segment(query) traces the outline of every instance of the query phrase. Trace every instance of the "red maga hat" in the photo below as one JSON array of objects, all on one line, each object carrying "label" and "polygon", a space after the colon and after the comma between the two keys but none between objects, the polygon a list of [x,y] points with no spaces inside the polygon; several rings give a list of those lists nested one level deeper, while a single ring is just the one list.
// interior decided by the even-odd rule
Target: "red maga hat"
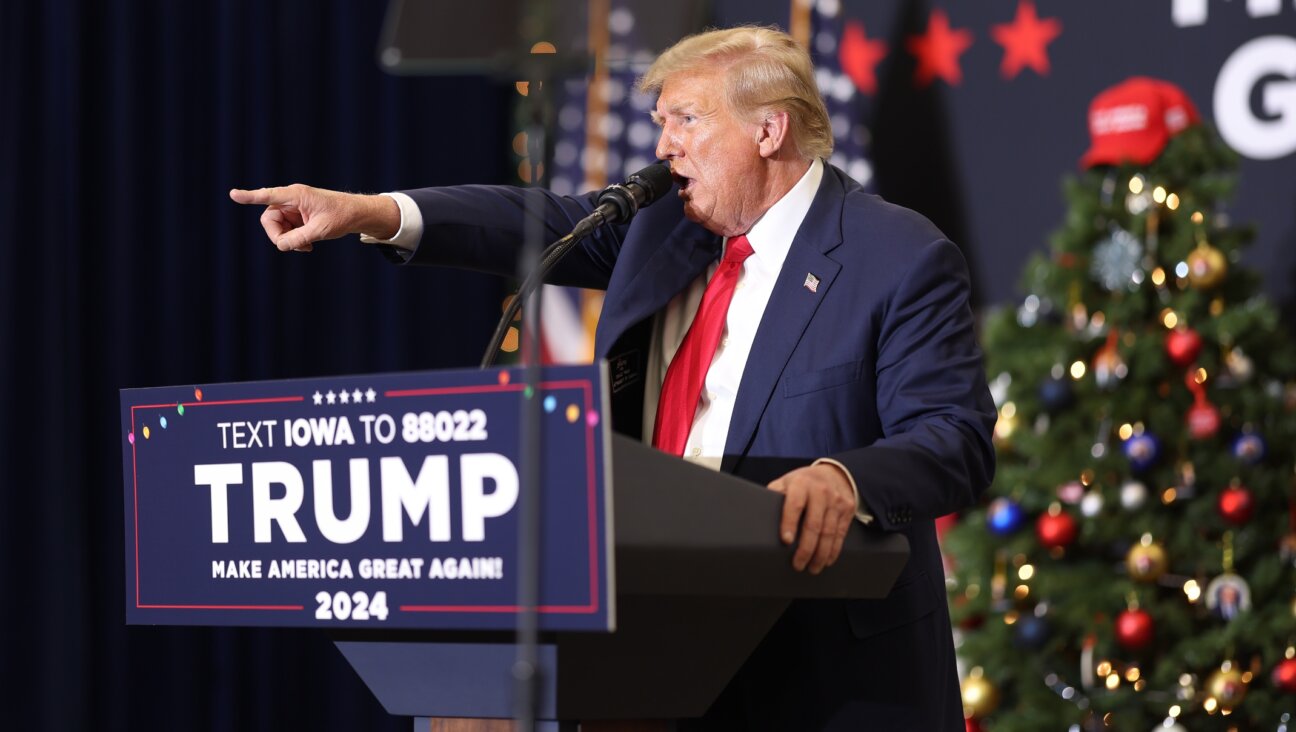
[{"label": "red maga hat", "polygon": [[1088,120],[1091,145],[1080,161],[1082,167],[1089,168],[1099,165],[1132,162],[1140,165],[1149,163],[1159,155],[1171,137],[1200,120],[1198,112],[1183,90],[1171,83],[1147,77],[1133,77],[1098,94],[1090,104]]}]

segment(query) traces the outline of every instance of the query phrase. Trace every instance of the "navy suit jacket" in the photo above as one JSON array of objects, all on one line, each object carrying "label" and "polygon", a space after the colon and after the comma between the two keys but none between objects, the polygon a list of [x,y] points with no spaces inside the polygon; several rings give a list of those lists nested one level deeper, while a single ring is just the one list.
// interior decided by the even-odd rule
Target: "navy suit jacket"
[{"label": "navy suit jacket", "polygon": [[[971,504],[991,481],[994,457],[991,436],[995,415],[973,329],[966,265],[958,249],[924,217],[866,193],[841,171],[826,165],[822,184],[786,258],[754,340],[737,395],[722,469],[764,481],[757,458],[834,458],[850,469],[877,530],[903,532],[910,541],[911,558],[888,599],[873,601],[820,601],[795,603],[709,714],[705,728],[952,730],[963,728],[940,558],[932,520]],[[684,218],[681,201],[674,194],[640,211],[631,224],[604,228],[573,250],[553,271],[552,282],[607,290],[596,336],[596,353],[620,376],[613,400],[613,427],[638,437],[642,414],[642,377],[650,319],[719,257],[721,239]],[[408,261],[514,274],[526,215],[526,191],[508,187],[462,186],[406,191],[420,207],[425,225],[424,239]],[[543,224],[547,242],[558,239],[593,208],[593,198],[544,195]],[[819,280],[813,291],[805,285],[808,274]]]}]

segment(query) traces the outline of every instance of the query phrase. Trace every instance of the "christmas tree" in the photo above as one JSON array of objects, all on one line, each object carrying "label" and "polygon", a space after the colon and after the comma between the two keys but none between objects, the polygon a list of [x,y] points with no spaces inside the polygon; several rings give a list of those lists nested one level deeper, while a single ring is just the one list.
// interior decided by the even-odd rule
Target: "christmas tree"
[{"label": "christmas tree", "polygon": [[1251,232],[1230,222],[1223,208],[1234,187],[1236,160],[1177,87],[1138,77],[1098,95],[1090,109],[1091,147],[1082,172],[1064,183],[1068,212],[1046,255],[1037,255],[1024,270],[1025,301],[988,318],[983,338],[999,419],[996,429],[998,473],[985,501],[947,533],[943,543],[953,569],[949,586],[964,675],[963,694],[969,728],[998,732],[1053,730],[1285,730],[1296,707],[1296,532],[1293,522],[1296,354],[1272,306],[1259,294],[1259,277],[1238,264]]}]

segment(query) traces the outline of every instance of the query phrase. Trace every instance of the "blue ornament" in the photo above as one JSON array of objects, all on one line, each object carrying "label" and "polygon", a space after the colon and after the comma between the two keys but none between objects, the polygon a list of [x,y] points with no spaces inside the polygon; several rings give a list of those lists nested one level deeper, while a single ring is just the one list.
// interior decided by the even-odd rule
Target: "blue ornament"
[{"label": "blue ornament", "polygon": [[1032,614],[1023,616],[1017,621],[1013,640],[1014,647],[1031,650],[1039,649],[1047,642],[1050,632],[1050,628],[1046,619]]},{"label": "blue ornament", "polygon": [[991,502],[987,516],[987,525],[992,533],[1001,536],[1006,536],[1018,530],[1024,524],[1025,513],[1020,504],[1010,499],[1001,497]]},{"label": "blue ornament", "polygon": [[1138,471],[1146,470],[1156,462],[1159,454],[1159,443],[1151,433],[1144,433],[1130,437],[1124,444],[1124,453],[1129,460],[1132,468]]},{"label": "blue ornament", "polygon": [[1232,446],[1232,453],[1236,459],[1248,465],[1258,464],[1264,457],[1266,453],[1266,443],[1259,435],[1252,433],[1243,433],[1237,437]]},{"label": "blue ornament", "polygon": [[1064,376],[1060,378],[1048,378],[1040,385],[1039,396],[1043,409],[1050,413],[1055,413],[1071,405],[1074,397],[1071,381]]}]

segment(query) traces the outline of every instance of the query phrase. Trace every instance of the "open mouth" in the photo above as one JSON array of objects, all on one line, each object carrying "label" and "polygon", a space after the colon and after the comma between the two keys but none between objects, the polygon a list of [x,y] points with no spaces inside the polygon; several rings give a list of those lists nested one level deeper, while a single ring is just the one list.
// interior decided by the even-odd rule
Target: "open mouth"
[{"label": "open mouth", "polygon": [[681,192],[687,190],[692,182],[691,179],[674,173],[671,174],[676,184],[679,188]]}]

